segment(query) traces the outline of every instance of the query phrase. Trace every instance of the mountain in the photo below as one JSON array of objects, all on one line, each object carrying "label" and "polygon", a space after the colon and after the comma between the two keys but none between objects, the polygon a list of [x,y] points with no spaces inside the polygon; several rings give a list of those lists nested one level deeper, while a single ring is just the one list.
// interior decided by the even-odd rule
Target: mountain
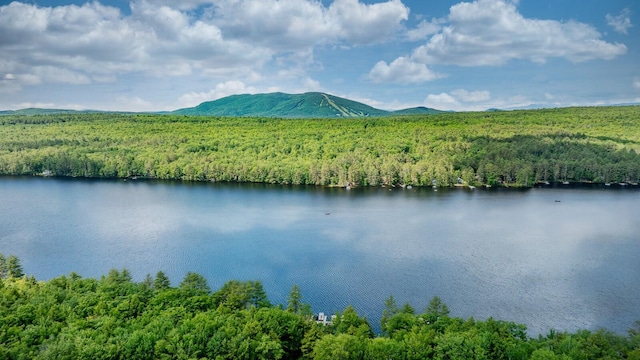
[{"label": "mountain", "polygon": [[377,109],[365,104],[351,100],[323,93],[315,92],[300,94],[279,93],[233,95],[213,101],[202,103],[195,107],[176,110],[172,114],[193,115],[226,116],[254,116],[296,118],[328,118],[382,116],[408,114],[430,114],[439,113],[440,111],[423,107],[414,108],[396,111],[388,111]]},{"label": "mountain", "polygon": [[[381,110],[359,102],[319,92],[312,92],[301,94],[278,93],[233,95],[209,102],[204,102],[194,107],[180,109],[173,111],[155,112],[159,114],[172,114],[206,116],[246,116],[292,118],[327,118],[358,117],[423,114],[435,114],[443,112],[441,111],[424,107],[418,107],[394,111]],[[28,109],[0,111],[0,115],[37,115],[83,113],[98,113],[104,111],[86,110],[51,109],[29,108]]]},{"label": "mountain", "polygon": [[443,111],[425,107],[416,107],[412,108],[409,108],[400,110],[392,111],[391,110],[390,114],[397,115],[404,115],[425,114],[436,114],[444,112],[446,111]]}]

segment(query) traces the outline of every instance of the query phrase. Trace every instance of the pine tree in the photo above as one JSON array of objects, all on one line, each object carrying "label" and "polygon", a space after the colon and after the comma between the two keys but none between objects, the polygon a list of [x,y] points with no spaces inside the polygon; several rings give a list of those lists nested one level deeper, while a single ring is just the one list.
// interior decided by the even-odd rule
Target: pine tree
[{"label": "pine tree", "polygon": [[153,282],[153,288],[156,290],[162,290],[167,289],[171,286],[169,278],[161,271],[158,271]]},{"label": "pine tree", "polygon": [[5,257],[1,252],[0,255],[0,278],[5,278],[7,275],[7,261]]},{"label": "pine tree", "polygon": [[15,255],[11,255],[7,258],[6,263],[6,275],[7,277],[11,277],[18,278],[23,276],[24,275],[22,267],[20,263],[20,261]]},{"label": "pine tree", "polygon": [[298,314],[302,311],[302,296],[299,287],[295,284],[294,284],[288,296],[287,301],[288,299],[287,306],[287,311],[292,312]]}]

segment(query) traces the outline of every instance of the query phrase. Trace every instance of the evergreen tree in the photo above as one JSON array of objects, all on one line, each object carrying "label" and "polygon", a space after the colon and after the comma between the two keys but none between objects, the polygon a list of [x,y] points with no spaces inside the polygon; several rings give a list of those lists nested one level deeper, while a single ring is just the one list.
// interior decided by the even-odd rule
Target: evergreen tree
[{"label": "evergreen tree", "polygon": [[387,324],[390,318],[397,314],[399,310],[396,302],[393,296],[394,295],[390,295],[384,303],[385,307],[382,313],[382,316],[380,320],[381,330],[382,328],[383,333],[388,334]]},{"label": "evergreen tree", "polygon": [[287,311],[292,312],[297,314],[301,312],[302,308],[302,301],[301,303],[302,296],[299,288],[295,283],[292,287],[287,299],[288,300],[287,305]]},{"label": "evergreen tree", "polygon": [[404,314],[415,315],[415,310],[409,303],[405,303],[401,309],[400,312]]},{"label": "evergreen tree", "polygon": [[202,275],[192,272],[188,272],[181,283],[179,284],[180,289],[189,291],[198,292],[210,293],[210,289],[208,285],[207,281]]},{"label": "evergreen tree", "polygon": [[446,304],[442,302],[442,301],[438,296],[434,296],[429,303],[426,309],[424,314],[428,321],[434,322],[441,318],[449,316],[449,310]]},{"label": "evergreen tree", "polygon": [[145,277],[144,282],[143,280],[142,284],[145,288],[149,289],[153,288],[153,279],[150,274],[147,274]]},{"label": "evergreen tree", "polygon": [[158,271],[156,274],[155,278],[153,281],[153,288],[156,290],[162,290],[167,289],[171,286],[169,278],[162,271]]},{"label": "evergreen tree", "polygon": [[268,299],[265,291],[261,281],[250,281],[247,283],[249,287],[250,305],[259,308],[272,306]]},{"label": "evergreen tree", "polygon": [[18,278],[23,276],[24,275],[22,267],[20,263],[20,261],[15,255],[11,255],[7,258],[6,265],[6,275],[7,277],[11,277]]},{"label": "evergreen tree", "polygon": [[0,278],[5,278],[7,275],[7,265],[5,256],[1,253],[0,254]]}]

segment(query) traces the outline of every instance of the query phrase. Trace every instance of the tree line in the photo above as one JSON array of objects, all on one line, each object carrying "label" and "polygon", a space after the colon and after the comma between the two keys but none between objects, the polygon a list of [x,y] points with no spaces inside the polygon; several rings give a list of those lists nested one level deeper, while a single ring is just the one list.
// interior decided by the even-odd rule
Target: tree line
[{"label": "tree line", "polygon": [[[0,359],[7,359],[600,359],[640,359],[640,320],[625,336],[604,330],[593,331],[581,330],[574,333],[550,331],[546,336],[528,337],[525,325],[490,318],[486,320],[464,319],[451,316],[449,308],[440,298],[434,297],[420,314],[409,303],[399,306],[392,295],[385,301],[381,322],[382,334],[374,334],[366,318],[359,316],[353,307],[348,306],[327,325],[316,323],[309,305],[304,303],[300,289],[294,284],[285,304],[273,304],[269,301],[260,281],[228,281],[219,290],[211,291],[205,278],[196,273],[187,273],[178,286],[174,287],[167,276],[161,271],[154,276],[149,275],[141,282],[135,282],[127,270],[112,270],[100,279],[84,278],[75,273],[43,281],[24,275],[18,258],[2,256],[4,272],[0,278]],[[8,258],[19,270],[8,271]]]},{"label": "tree line", "polygon": [[549,109],[502,112],[452,113],[352,119],[297,119],[206,117],[147,114],[68,114],[0,116],[0,175],[45,175],[78,177],[174,179],[193,181],[215,181],[338,186],[410,185],[414,186],[493,185],[529,187],[539,182],[615,182],[636,183],[640,181],[640,127],[639,106]]}]

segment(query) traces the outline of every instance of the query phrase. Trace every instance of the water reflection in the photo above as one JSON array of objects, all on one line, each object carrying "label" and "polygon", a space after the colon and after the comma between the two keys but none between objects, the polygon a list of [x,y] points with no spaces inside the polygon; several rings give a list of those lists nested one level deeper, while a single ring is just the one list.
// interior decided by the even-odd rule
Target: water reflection
[{"label": "water reflection", "polygon": [[636,260],[640,254],[639,227],[635,214],[640,192],[567,189],[534,189],[527,191],[487,191],[412,189],[385,189],[355,190],[275,187],[263,185],[181,184],[163,182],[81,181],[76,180],[0,178],[0,252],[21,256],[26,270],[42,280],[75,271],[85,276],[101,276],[111,268],[128,268],[138,280],[163,269],[176,285],[188,270],[204,274],[214,289],[230,279],[261,279],[273,302],[284,302],[291,285],[296,283],[316,311],[331,312],[352,304],[376,326],[385,299],[392,293],[400,303],[407,301],[421,311],[435,294],[441,297],[457,316],[483,318],[491,316],[527,324],[532,335],[552,328],[569,330],[604,327],[623,333],[640,315],[640,266]]}]

